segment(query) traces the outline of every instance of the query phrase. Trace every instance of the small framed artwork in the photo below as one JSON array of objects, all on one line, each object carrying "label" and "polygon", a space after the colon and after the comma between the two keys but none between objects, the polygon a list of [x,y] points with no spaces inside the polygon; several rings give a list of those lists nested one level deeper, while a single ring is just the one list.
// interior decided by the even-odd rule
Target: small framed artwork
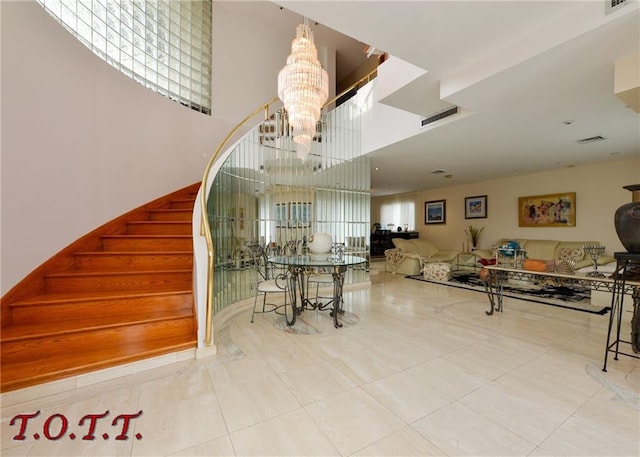
[{"label": "small framed artwork", "polygon": [[276,204],[276,227],[286,227],[287,223],[287,205],[283,203],[284,204]]},{"label": "small framed artwork", "polygon": [[487,194],[482,196],[465,197],[465,219],[487,218]]},{"label": "small framed artwork", "polygon": [[575,227],[576,223],[576,196],[575,192],[562,193],[533,196],[520,197],[518,202],[519,222],[519,227]]},{"label": "small framed artwork", "polygon": [[444,224],[446,221],[446,200],[437,200],[435,201],[431,201],[425,202],[425,224]]},{"label": "small framed artwork", "polygon": [[300,210],[298,215],[298,219],[302,224],[303,227],[308,227],[311,225],[311,221],[312,203],[309,202],[305,203],[300,203]]},{"label": "small framed artwork", "polygon": [[290,227],[306,227],[310,226],[311,203],[305,202],[291,202],[290,205]]}]

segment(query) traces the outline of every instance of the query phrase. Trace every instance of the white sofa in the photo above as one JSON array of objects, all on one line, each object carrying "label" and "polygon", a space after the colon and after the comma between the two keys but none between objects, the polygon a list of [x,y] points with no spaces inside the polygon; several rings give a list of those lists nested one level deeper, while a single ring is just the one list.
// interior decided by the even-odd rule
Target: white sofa
[{"label": "white sofa", "polygon": [[394,248],[385,250],[386,271],[407,275],[413,275],[420,274],[422,269],[421,258],[423,263],[428,262],[439,262],[450,263],[454,261],[459,253],[459,251],[453,250],[440,250],[432,243],[425,239],[418,238],[412,239],[393,238]]}]

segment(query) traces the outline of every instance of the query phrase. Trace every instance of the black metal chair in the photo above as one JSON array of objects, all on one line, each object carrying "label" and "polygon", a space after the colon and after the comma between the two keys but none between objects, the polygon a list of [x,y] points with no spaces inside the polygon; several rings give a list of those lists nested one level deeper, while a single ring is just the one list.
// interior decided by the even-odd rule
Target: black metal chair
[{"label": "black metal chair", "polygon": [[301,242],[301,240],[291,240],[286,242],[283,248],[283,255],[288,256],[290,256],[298,254],[298,249]]}]

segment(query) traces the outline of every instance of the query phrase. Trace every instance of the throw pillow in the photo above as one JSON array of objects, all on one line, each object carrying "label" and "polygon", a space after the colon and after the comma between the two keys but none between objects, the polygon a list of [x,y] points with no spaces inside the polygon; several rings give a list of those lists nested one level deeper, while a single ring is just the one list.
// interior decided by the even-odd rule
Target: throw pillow
[{"label": "throw pillow", "polygon": [[485,266],[490,265],[495,265],[496,263],[496,259],[494,258],[490,259],[479,259],[478,261],[481,265]]},{"label": "throw pillow", "polygon": [[584,258],[584,250],[581,248],[562,248],[559,250],[558,261],[568,262],[572,262],[576,263]]}]

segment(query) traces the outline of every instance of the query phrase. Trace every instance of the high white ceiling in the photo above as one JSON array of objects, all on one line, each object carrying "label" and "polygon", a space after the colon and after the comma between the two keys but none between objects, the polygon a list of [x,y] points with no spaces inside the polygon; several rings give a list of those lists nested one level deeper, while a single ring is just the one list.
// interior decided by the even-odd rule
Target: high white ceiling
[{"label": "high white ceiling", "polygon": [[[317,43],[323,45],[323,25],[347,36],[337,36],[338,67],[348,72],[350,63],[362,61],[362,44],[366,43],[427,71],[425,75],[383,99],[382,103],[427,117],[450,105],[456,105],[469,114],[410,138],[372,152],[372,196],[379,196],[478,181],[505,176],[640,156],[640,116],[614,94],[614,67],[616,60],[640,53],[640,9],[637,0],[628,0],[627,5],[605,15],[605,0],[569,1],[481,1],[277,1],[278,5],[319,23],[314,29]],[[606,140],[579,145],[578,140],[601,135]],[[437,169],[446,170],[445,174],[431,174]],[[282,25],[291,29],[293,25],[283,20]],[[301,18],[293,14],[293,24]]]}]

